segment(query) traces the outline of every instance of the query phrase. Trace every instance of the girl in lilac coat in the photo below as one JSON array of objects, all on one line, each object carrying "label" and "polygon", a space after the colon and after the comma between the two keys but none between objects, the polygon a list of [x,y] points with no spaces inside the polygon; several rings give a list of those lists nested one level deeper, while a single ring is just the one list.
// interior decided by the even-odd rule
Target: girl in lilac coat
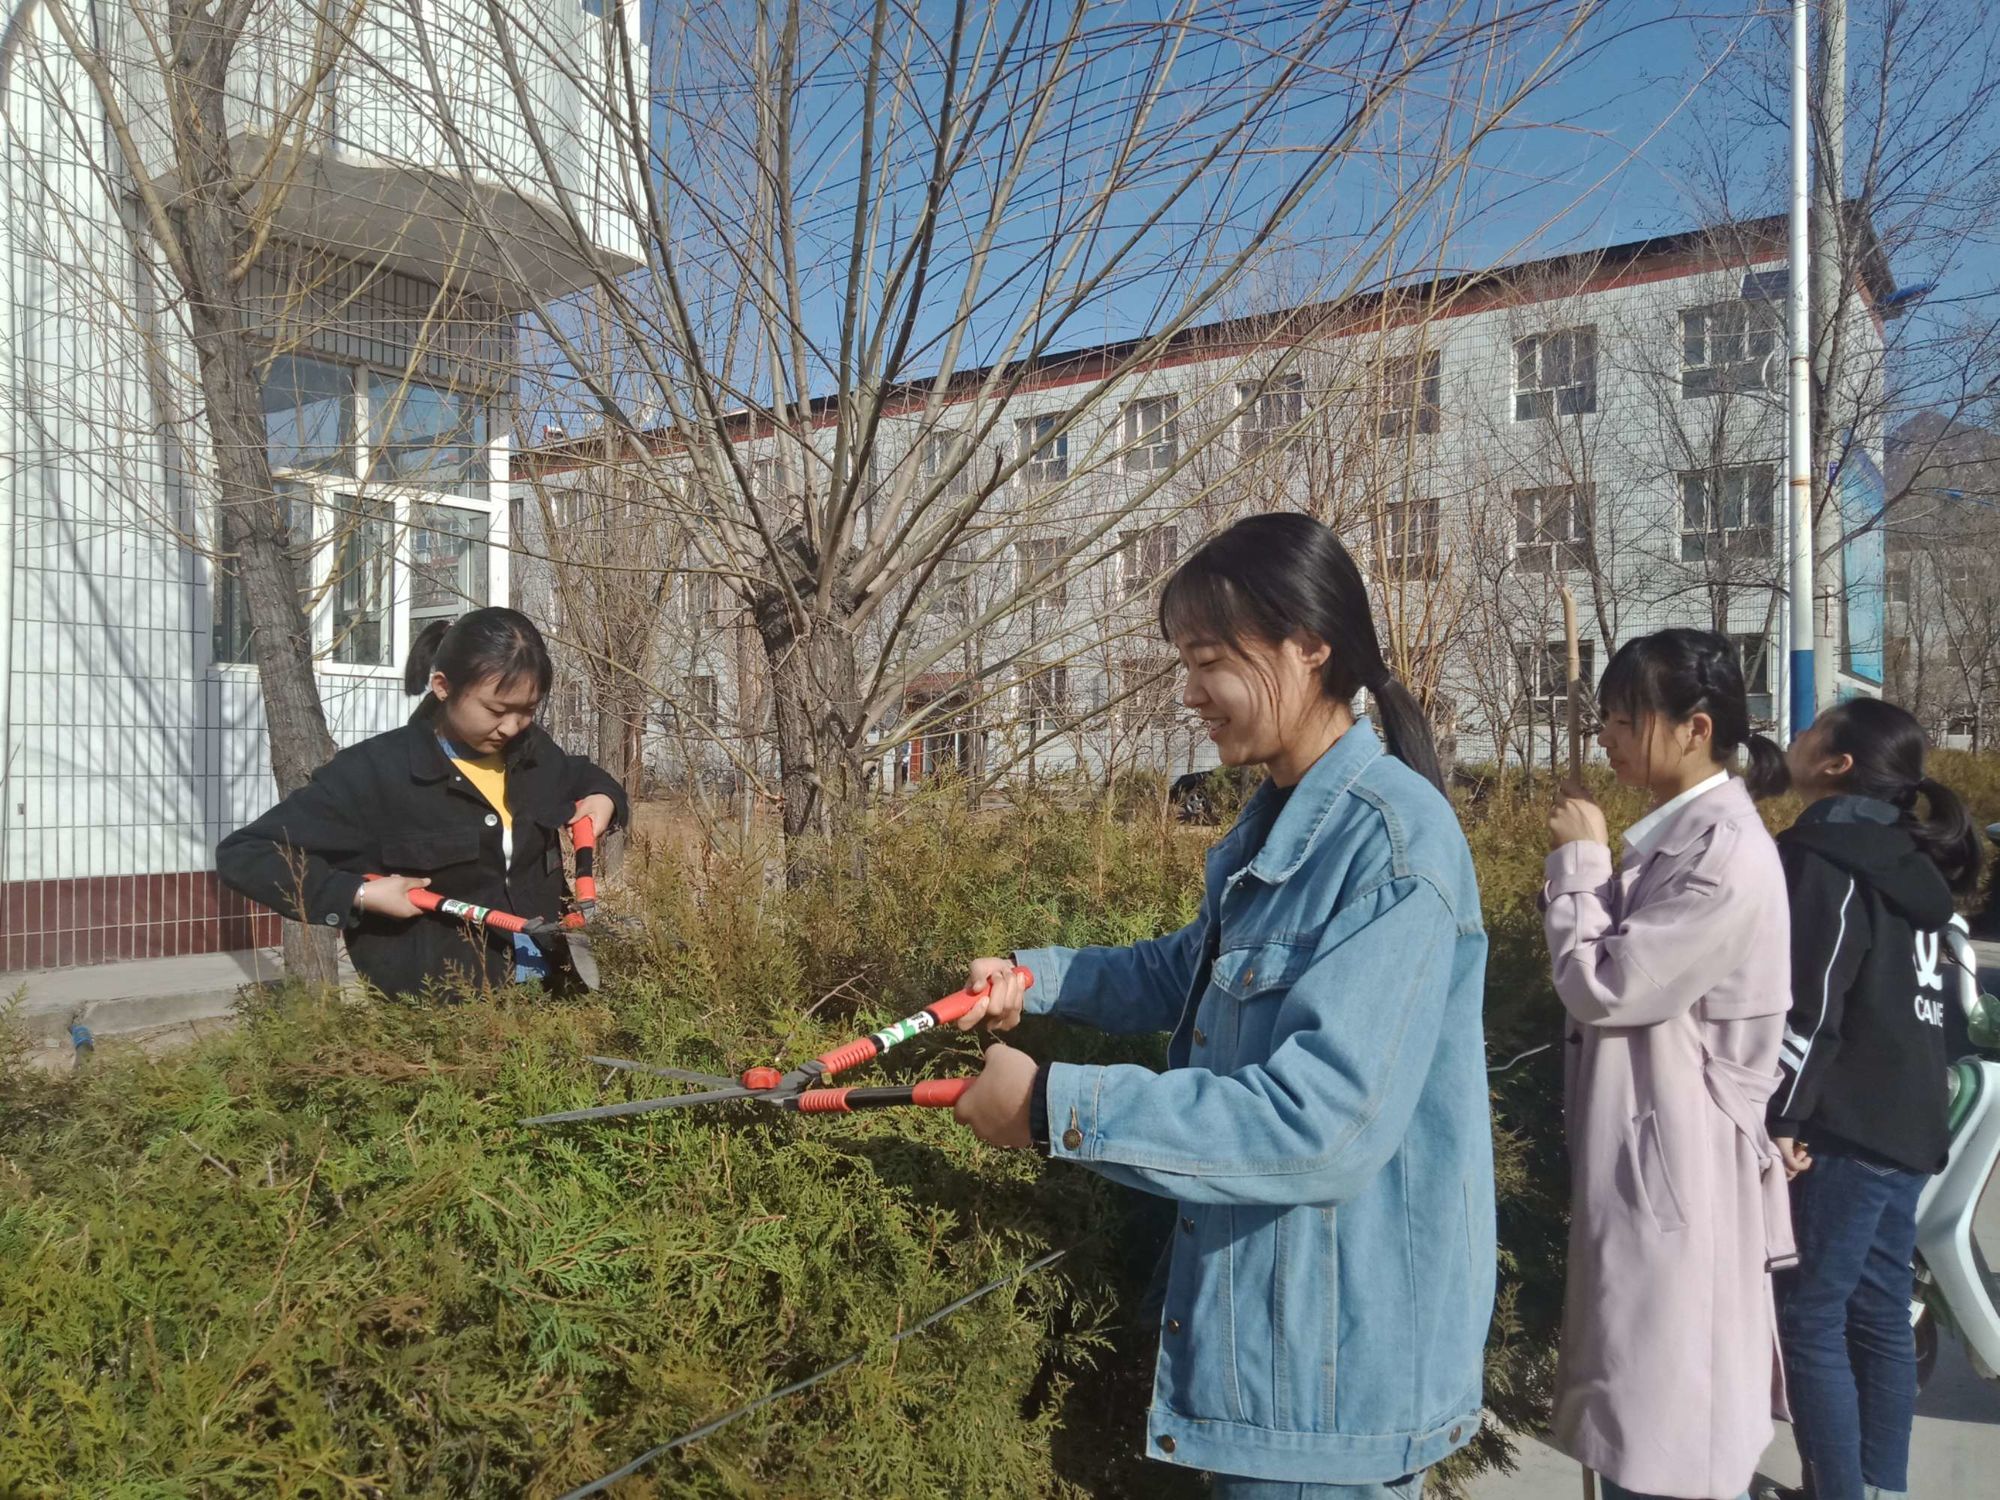
[{"label": "girl in lilac coat", "polygon": [[[1615,866],[1602,809],[1572,786],[1553,811],[1543,910],[1557,990],[1566,1011],[1566,1120],[1573,1178],[1567,1285],[1554,1426],[1556,1445],[1604,1478],[1607,1496],[1729,1500],[1745,1495],[1783,1402],[1770,1270],[1793,1261],[1784,1169],[1764,1129],[1765,1104],[1776,1086],[1790,986],[1789,907],[1778,853],[1752,802],[1785,786],[1783,756],[1769,740],[1750,734],[1740,662],[1725,636],[1681,628],[1631,640],[1615,654],[1600,683],[1601,743],[1619,780],[1650,791],[1653,809],[1627,831]],[[1749,749],[1745,778],[1729,774],[1739,750]]]}]

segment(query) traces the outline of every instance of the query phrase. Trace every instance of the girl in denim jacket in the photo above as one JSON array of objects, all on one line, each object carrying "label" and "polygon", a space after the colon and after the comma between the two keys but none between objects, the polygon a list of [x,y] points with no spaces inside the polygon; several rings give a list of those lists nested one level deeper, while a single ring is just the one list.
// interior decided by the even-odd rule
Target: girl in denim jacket
[{"label": "girl in denim jacket", "polygon": [[[1384,665],[1360,573],[1332,532],[1304,515],[1271,514],[1242,521],[1198,548],[1165,587],[1159,621],[1186,669],[1185,705],[1201,717],[1224,765],[1264,765],[1269,777],[1209,859],[1200,916],[1180,931],[1126,948],[1032,950],[972,964],[972,983],[993,991],[960,1025],[1010,1029],[1027,1009],[1119,1032],[1168,1031],[1168,1070],[1037,1063],[996,1041],[957,1115],[989,1144],[1038,1150],[1178,1203],[1144,1451],[1158,1460],[1213,1471],[1218,1496],[1366,1500],[1420,1495],[1424,1470],[1472,1439],[1480,1424],[1482,1350],[1492,1308],[1495,1244],[1491,1142],[1480,1015],[1486,947],[1469,851],[1445,796],[1422,711]],[[1388,752],[1349,705],[1365,687],[1381,714]],[[1034,976],[1031,990],[1011,975],[1016,963]]]}]

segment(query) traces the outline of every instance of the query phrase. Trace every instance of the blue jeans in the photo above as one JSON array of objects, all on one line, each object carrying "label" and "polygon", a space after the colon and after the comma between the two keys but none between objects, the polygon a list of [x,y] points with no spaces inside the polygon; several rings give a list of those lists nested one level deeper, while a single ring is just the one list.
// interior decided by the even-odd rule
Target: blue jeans
[{"label": "blue jeans", "polygon": [[[1600,1500],[1664,1500],[1664,1497],[1645,1495],[1625,1489],[1607,1478],[1599,1476],[1599,1492]],[[1736,1500],[1750,1500],[1747,1491]]]},{"label": "blue jeans", "polygon": [[1863,1500],[1865,1487],[1904,1493],[1917,1383],[1911,1312],[1916,1205],[1927,1177],[1890,1164],[1821,1146],[1813,1152],[1813,1166],[1791,1184],[1799,1264],[1778,1279],[1779,1320],[1796,1440],[1810,1491],[1819,1500]]},{"label": "blue jeans", "polygon": [[1211,1494],[1214,1500],[1421,1500],[1425,1477],[1419,1473],[1393,1481],[1355,1484],[1278,1481],[1220,1475],[1211,1476]]}]

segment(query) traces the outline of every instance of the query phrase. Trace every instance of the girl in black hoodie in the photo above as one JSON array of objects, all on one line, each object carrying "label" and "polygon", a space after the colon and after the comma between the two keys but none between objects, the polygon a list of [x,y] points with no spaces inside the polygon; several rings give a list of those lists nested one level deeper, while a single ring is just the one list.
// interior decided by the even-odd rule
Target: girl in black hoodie
[{"label": "girl in black hoodie", "polygon": [[1917,1198],[1948,1152],[1946,1015],[1955,991],[1945,935],[1956,891],[1970,891],[1977,881],[1982,847],[1960,798],[1925,774],[1924,734],[1910,713],[1878,700],[1852,700],[1830,709],[1794,740],[1787,757],[1794,784],[1810,805],[1778,841],[1792,908],[1793,999],[1782,1054],[1783,1079],[1770,1107],[1770,1129],[1791,1174],[1799,1264],[1778,1282],[1780,1330],[1797,1443],[1815,1500],[1868,1500],[1904,1494],[1917,1377],[1908,1308]]}]

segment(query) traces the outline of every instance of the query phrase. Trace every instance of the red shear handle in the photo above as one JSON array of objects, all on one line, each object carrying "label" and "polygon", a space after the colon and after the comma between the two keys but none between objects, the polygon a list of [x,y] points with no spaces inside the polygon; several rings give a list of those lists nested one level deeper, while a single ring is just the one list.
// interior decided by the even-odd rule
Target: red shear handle
[{"label": "red shear handle", "polygon": [[[904,1041],[935,1027],[953,1022],[965,1015],[986,995],[986,986],[978,990],[965,989],[943,998],[921,1011],[875,1033],[848,1043],[819,1057],[820,1077],[828,1078],[871,1060]],[[1033,986],[1032,973],[1017,966],[1014,972],[1028,988]]]},{"label": "red shear handle", "polygon": [[578,903],[587,907],[596,901],[597,895],[594,874],[594,853],[596,845],[596,830],[591,818],[579,812],[569,826],[575,857],[575,893]]},{"label": "red shear handle", "polygon": [[851,1087],[809,1090],[794,1097],[796,1108],[802,1113],[849,1113],[859,1109],[905,1106],[951,1109],[974,1080],[961,1077],[925,1081],[909,1087]]},{"label": "red shear handle", "polygon": [[[530,929],[529,921],[518,916],[491,908],[442,896],[427,888],[417,887],[407,891],[408,900],[421,911],[438,914],[510,933],[524,933]],[[371,881],[385,878],[371,873],[363,878]]]}]

